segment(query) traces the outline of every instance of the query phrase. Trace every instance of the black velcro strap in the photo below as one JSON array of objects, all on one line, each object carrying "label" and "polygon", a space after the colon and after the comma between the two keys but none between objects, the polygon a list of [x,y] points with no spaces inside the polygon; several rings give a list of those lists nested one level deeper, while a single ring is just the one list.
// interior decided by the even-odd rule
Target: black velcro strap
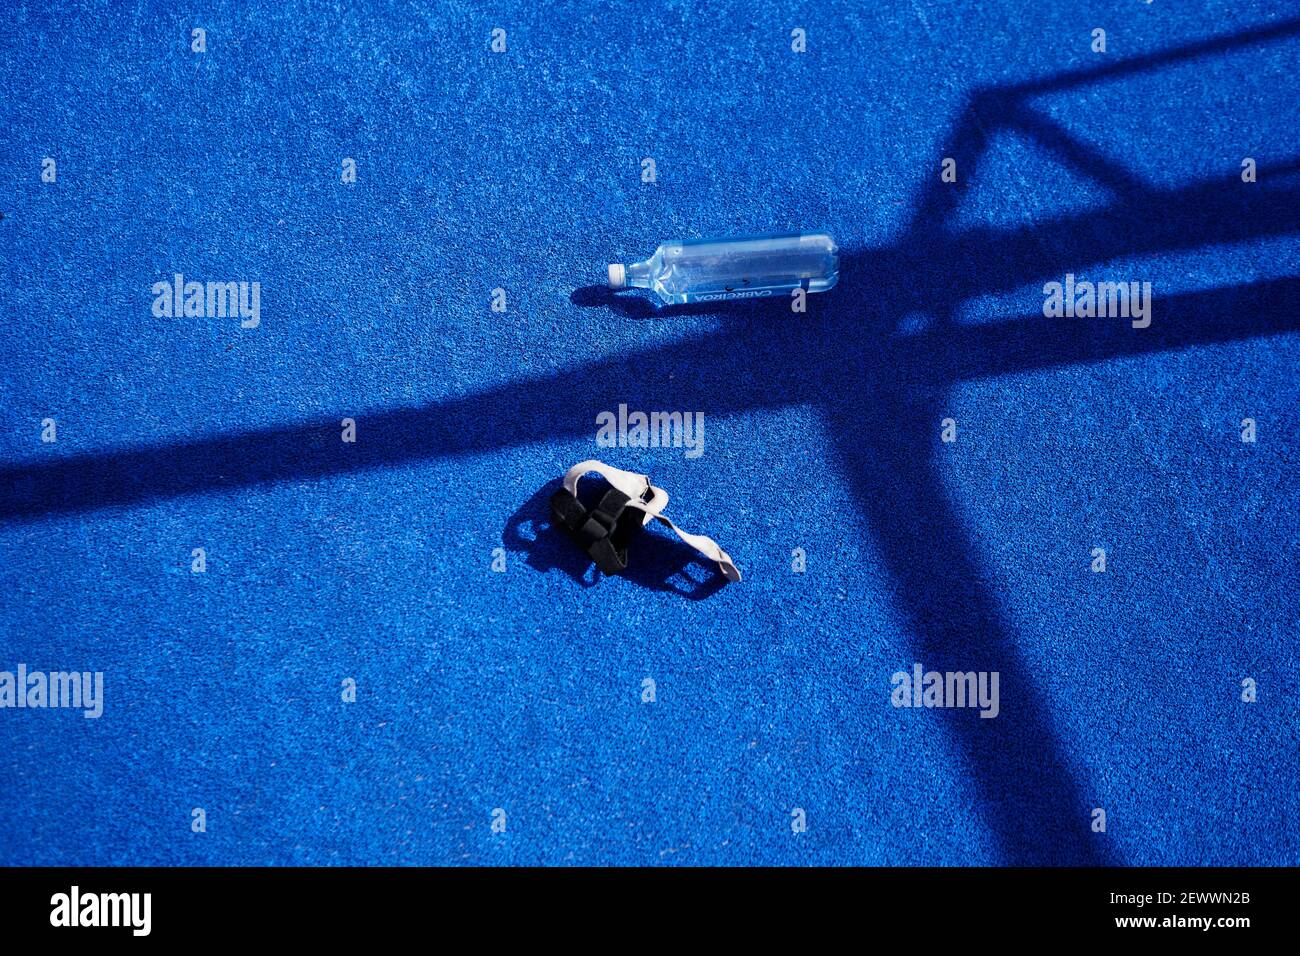
[{"label": "black velcro strap", "polygon": [[583,551],[589,555],[603,573],[612,574],[626,570],[628,562],[627,553],[629,541],[643,527],[643,512],[625,507],[631,499],[616,489],[609,489],[596,506],[588,511],[572,493],[563,488],[550,499],[551,510],[556,522]]}]

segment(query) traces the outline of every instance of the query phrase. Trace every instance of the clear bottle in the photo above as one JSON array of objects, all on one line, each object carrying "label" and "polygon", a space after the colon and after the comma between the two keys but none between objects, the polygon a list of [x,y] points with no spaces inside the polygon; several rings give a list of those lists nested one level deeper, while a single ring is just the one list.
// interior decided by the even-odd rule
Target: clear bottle
[{"label": "clear bottle", "polygon": [[798,288],[817,293],[832,288],[838,280],[838,249],[832,237],[823,233],[796,233],[780,235],[764,235],[730,239],[673,241],[661,244],[649,260],[628,265],[610,264],[608,268],[609,287],[616,290],[626,287],[651,289],[669,304],[774,297]]}]

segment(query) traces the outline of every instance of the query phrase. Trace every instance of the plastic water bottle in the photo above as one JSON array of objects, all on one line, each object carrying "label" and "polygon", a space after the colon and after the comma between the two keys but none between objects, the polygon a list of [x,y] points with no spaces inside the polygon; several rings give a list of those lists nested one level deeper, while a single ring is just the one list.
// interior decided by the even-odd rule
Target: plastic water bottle
[{"label": "plastic water bottle", "polygon": [[615,290],[627,287],[653,289],[665,303],[675,304],[740,299],[756,299],[786,295],[798,287],[812,293],[831,289],[838,280],[838,249],[832,237],[823,233],[796,233],[727,239],[674,241],[661,244],[649,260],[628,265],[610,264],[608,268],[608,286]]}]

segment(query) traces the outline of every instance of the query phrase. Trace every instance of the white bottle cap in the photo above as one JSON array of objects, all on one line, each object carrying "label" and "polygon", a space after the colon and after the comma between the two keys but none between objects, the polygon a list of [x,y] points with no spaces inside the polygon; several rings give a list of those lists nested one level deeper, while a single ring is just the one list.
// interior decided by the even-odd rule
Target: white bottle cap
[{"label": "white bottle cap", "polygon": [[608,264],[608,282],[609,288],[615,290],[624,288],[626,284],[626,270],[624,265],[620,264]]}]

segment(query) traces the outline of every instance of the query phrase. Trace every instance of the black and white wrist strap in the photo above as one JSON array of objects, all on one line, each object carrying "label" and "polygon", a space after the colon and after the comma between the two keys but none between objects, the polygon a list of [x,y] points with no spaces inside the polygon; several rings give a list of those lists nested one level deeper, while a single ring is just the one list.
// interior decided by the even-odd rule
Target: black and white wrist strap
[{"label": "black and white wrist strap", "polygon": [[[593,560],[604,574],[619,573],[628,567],[628,544],[652,519],[662,522],[684,541],[718,564],[725,579],[735,582],[741,579],[740,573],[726,552],[710,537],[685,532],[663,514],[668,502],[668,493],[652,485],[648,477],[614,468],[596,460],[587,460],[574,465],[564,476],[562,489],[551,497],[551,509],[557,523]],[[589,473],[600,474],[611,486],[596,506],[588,511],[577,498],[577,485],[580,478]]]}]

